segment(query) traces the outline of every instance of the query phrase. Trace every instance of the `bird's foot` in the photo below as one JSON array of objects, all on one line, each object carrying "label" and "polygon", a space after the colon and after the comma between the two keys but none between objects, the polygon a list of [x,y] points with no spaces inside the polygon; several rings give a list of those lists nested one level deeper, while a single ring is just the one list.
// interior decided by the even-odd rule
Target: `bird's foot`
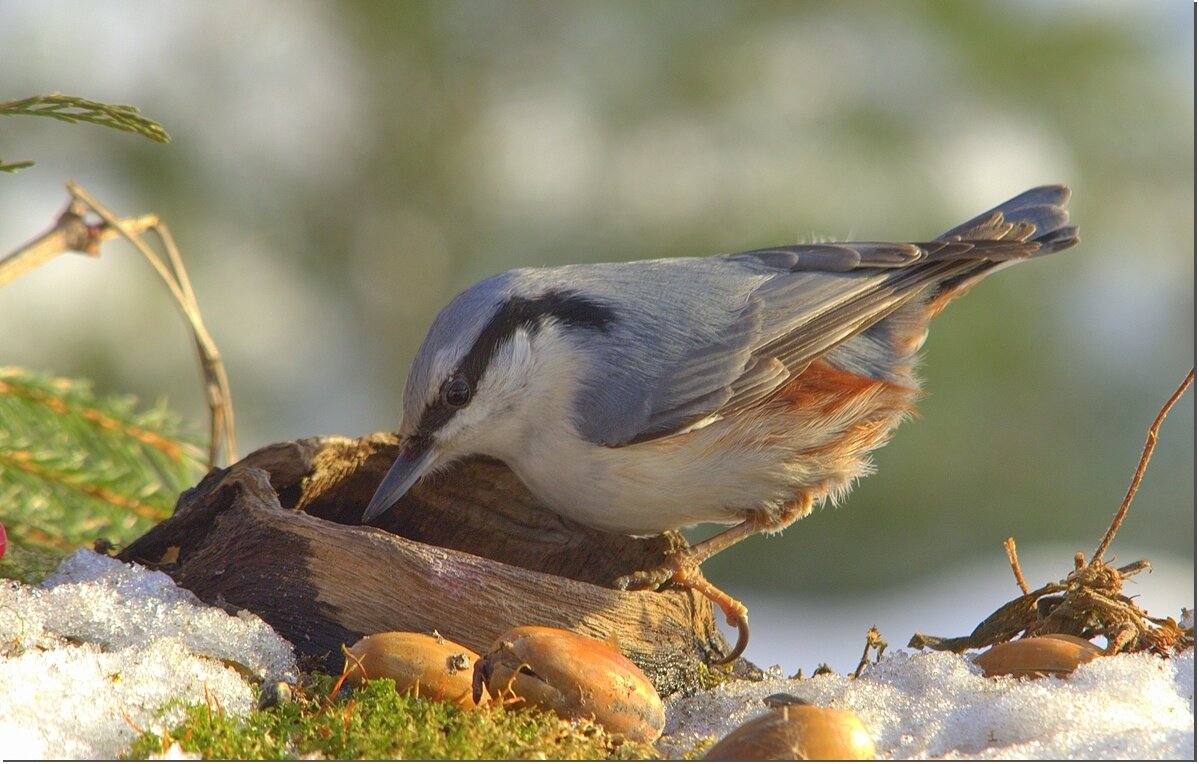
[{"label": "bird's foot", "polygon": [[630,574],[617,578],[615,582],[616,588],[629,591],[644,590],[656,590],[672,579],[677,571],[671,566],[667,566],[645,571],[636,571]]},{"label": "bird's foot", "polygon": [[749,641],[748,610],[743,604],[708,581],[695,561],[686,553],[668,554],[666,564],[659,568],[646,571],[639,571],[617,578],[616,587],[625,590],[656,589],[667,583],[689,588],[707,598],[723,612],[729,625],[738,628],[738,638],[732,652],[713,662],[718,665],[731,662],[742,654]]}]

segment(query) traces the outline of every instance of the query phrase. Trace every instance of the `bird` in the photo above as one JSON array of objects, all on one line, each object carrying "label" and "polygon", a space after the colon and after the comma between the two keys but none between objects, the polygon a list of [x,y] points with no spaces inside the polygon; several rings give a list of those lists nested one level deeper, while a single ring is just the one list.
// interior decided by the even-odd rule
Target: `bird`
[{"label": "bird", "polygon": [[668,551],[659,567],[622,576],[613,584],[625,590],[685,586],[712,600],[738,632],[737,644],[715,664],[740,657],[749,641],[748,611],[743,604],[705,579],[699,566],[714,554],[754,534],[779,532],[826,501],[840,502],[859,478],[872,473],[871,452],[889,441],[896,427],[913,413],[923,390],[915,371],[929,322],[947,303],[993,272],[1016,263],[1070,248],[1080,239],[1066,212],[1071,191],[1064,184],[1034,187],[933,239],[921,242],[827,242],[795,244],[722,255],[514,269],[486,278],[456,295],[436,316],[407,374],[399,430],[400,452],[362,514],[364,524],[387,510],[420,479],[468,455],[485,455],[504,462],[539,501],[560,515],[599,530],[643,537],[706,523],[730,526],[701,542]]}]

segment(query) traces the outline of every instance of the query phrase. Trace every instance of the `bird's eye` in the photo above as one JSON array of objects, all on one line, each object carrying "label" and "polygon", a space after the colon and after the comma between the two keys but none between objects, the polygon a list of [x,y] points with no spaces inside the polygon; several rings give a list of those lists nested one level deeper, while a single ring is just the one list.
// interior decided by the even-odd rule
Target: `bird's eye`
[{"label": "bird's eye", "polygon": [[468,381],[459,375],[448,380],[443,387],[441,393],[441,402],[452,408],[460,408],[466,405],[470,402],[472,395],[472,390]]}]

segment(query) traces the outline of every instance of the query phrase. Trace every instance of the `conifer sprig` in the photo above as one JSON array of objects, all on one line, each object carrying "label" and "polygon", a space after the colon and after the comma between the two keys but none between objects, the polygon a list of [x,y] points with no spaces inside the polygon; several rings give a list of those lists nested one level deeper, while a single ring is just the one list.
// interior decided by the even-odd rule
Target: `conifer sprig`
[{"label": "conifer sprig", "polygon": [[204,452],[195,433],[161,405],[139,410],[132,396],[96,398],[87,382],[52,377],[17,368],[0,368],[0,514],[13,538],[44,546],[76,546],[102,536],[117,541],[126,540],[169,515],[177,495],[203,472]]},{"label": "conifer sprig", "polygon": [[[80,97],[52,93],[0,103],[0,116],[43,116],[70,123],[85,122],[137,134],[160,143],[169,143],[170,137],[160,124],[142,115],[137,107],[123,104],[107,104]],[[34,161],[5,162],[0,158],[0,172],[14,173],[34,165]]]},{"label": "conifer sprig", "polygon": [[142,115],[137,107],[123,104],[108,104],[76,96],[68,96],[58,92],[0,103],[0,115],[44,116],[70,123],[85,122],[137,134],[161,143],[169,143],[170,137],[160,124]]}]

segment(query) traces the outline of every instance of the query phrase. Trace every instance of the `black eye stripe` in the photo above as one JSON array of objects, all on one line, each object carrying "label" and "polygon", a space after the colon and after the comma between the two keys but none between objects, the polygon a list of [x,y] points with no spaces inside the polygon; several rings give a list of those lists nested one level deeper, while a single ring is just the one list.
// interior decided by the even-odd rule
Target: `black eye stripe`
[{"label": "black eye stripe", "polygon": [[550,291],[537,298],[531,299],[512,297],[500,308],[480,334],[458,368],[474,389],[500,346],[509,339],[522,327],[531,333],[538,331],[545,319],[552,318],[566,325],[590,328],[605,333],[616,318],[615,313],[608,307],[569,291]]},{"label": "black eye stripe", "polygon": [[[551,290],[535,298],[512,297],[505,302],[483,329],[450,378],[460,377],[465,380],[472,394],[477,391],[480,380],[499,348],[522,327],[531,333],[536,333],[547,319],[553,319],[567,326],[586,328],[606,333],[618,317],[610,307],[567,290]],[[437,400],[425,409],[418,425],[418,435],[427,437],[448,422],[460,407],[451,406],[445,400],[443,385]]]}]

